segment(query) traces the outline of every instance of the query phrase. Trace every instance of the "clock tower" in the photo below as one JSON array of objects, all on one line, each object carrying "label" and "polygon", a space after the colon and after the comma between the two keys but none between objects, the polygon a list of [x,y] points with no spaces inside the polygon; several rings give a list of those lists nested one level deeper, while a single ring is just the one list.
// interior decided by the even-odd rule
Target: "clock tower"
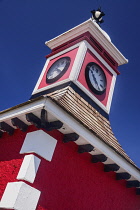
[{"label": "clock tower", "polygon": [[128,62],[127,60],[113,44],[110,38],[106,32],[102,30],[98,24],[94,20],[90,19],[51,40],[46,42],[46,45],[52,50],[51,54],[47,55],[47,60],[37,83],[32,94],[32,99],[40,95],[45,95],[57,89],[57,90],[67,86],[73,87],[83,98],[105,116],[109,114],[112,99],[116,78],[119,73],[118,68],[119,65],[122,65]]},{"label": "clock tower", "polygon": [[140,170],[125,152],[114,135],[109,120],[109,115],[112,98],[116,79],[119,74],[118,67],[128,62],[128,61],[113,44],[107,33],[100,28],[99,24],[103,22],[102,17],[104,14],[98,8],[98,11],[92,11],[93,17],[79,25],[47,42],[46,45],[52,50],[50,54],[46,56],[47,59],[40,76],[34,89],[30,100],[0,112],[0,167],[1,171],[0,176],[0,209],[37,210],[55,209],[60,210],[103,209],[129,209],[140,209]]}]

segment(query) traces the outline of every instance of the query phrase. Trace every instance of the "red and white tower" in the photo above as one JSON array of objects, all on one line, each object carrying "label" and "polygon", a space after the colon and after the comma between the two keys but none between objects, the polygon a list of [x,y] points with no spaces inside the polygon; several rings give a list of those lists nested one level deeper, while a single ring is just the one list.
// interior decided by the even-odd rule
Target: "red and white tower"
[{"label": "red and white tower", "polygon": [[47,55],[47,60],[29,101],[11,108],[0,113],[0,167],[1,171],[0,176],[0,209],[6,209],[29,210],[47,210],[52,209],[63,210],[67,209],[71,210],[114,209],[140,209],[140,170],[128,156],[122,148],[113,134],[109,120],[109,114],[116,78],[119,73],[118,66],[127,63],[127,60],[113,44],[109,36],[99,26],[94,20],[90,19],[53,39],[45,43],[52,50],[51,54]]}]

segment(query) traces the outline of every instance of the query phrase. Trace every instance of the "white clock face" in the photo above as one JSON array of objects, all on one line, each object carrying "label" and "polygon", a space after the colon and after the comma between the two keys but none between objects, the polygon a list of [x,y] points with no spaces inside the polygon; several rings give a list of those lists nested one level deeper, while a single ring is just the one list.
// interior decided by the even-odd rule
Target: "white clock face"
[{"label": "white clock face", "polygon": [[103,94],[105,92],[106,88],[107,81],[106,78],[105,74],[101,67],[95,63],[92,62],[90,63],[86,66],[86,69],[85,74],[87,83],[90,89],[95,93],[99,95]]},{"label": "white clock face", "polygon": [[67,70],[70,64],[70,57],[63,57],[54,62],[50,68],[49,69],[46,76],[46,82],[48,83],[52,83],[56,81],[61,77],[62,77]]}]

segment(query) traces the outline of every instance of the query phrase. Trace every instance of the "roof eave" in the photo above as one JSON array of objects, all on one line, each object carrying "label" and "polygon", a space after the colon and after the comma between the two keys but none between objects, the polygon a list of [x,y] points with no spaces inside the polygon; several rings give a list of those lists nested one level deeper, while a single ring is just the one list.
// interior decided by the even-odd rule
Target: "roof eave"
[{"label": "roof eave", "polygon": [[114,59],[118,64],[118,66],[128,63],[128,59],[125,58],[122,54],[115,46],[107,37],[104,32],[95,21],[94,23],[91,18],[79,25],[52,39],[44,43],[51,49],[53,49],[61,45],[78,36],[88,31],[103,47]]}]

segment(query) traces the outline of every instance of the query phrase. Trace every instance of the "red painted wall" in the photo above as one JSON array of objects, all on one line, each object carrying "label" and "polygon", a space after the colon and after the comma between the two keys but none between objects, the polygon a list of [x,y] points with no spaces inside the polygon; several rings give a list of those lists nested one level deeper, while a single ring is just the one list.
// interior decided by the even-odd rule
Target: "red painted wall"
[{"label": "red painted wall", "polygon": [[[135,189],[130,189],[126,188],[126,181],[116,181],[114,172],[105,173],[103,170],[103,164],[95,164],[91,163],[91,156],[88,154],[78,154],[77,151],[78,146],[74,142],[67,143],[63,143],[62,140],[63,135],[58,131],[47,132],[58,140],[56,148],[51,162],[45,160],[41,157],[41,163],[38,170],[34,184],[30,185],[41,191],[41,194],[37,208],[37,210],[111,210],[140,210],[140,196],[135,194]],[[16,129],[14,136],[9,136],[6,133],[1,140],[0,138],[0,200],[6,186],[7,182],[16,181],[16,177],[18,173],[24,155],[20,155],[19,152],[23,142],[26,134]],[[36,130],[35,126],[31,126],[28,131],[29,132]]]}]

